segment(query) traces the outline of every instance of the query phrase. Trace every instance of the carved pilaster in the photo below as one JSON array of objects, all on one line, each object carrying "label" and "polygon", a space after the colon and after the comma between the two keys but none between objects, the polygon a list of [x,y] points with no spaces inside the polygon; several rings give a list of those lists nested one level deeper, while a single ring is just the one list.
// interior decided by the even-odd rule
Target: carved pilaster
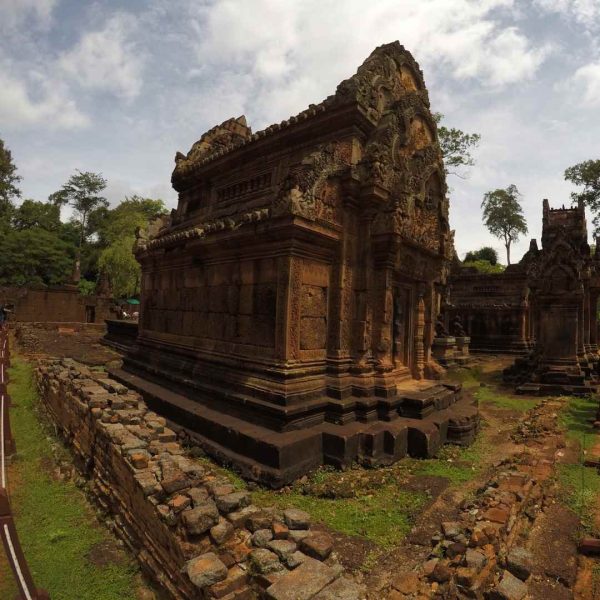
[{"label": "carved pilaster", "polygon": [[424,336],[425,320],[425,303],[422,293],[419,297],[417,305],[416,325],[415,348],[416,359],[415,370],[415,378],[419,380],[424,378],[425,358]]}]

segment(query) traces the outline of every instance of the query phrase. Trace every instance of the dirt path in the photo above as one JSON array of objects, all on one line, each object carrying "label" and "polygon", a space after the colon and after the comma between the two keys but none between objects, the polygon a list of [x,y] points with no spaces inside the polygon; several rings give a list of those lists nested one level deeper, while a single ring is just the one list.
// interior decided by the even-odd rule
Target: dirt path
[{"label": "dirt path", "polygon": [[[511,457],[523,452],[525,446],[514,442],[509,436],[523,418],[523,413],[486,403],[480,403],[480,410],[483,422],[482,429],[479,435],[483,438],[483,445],[490,450],[483,454],[481,468],[472,479],[459,485],[446,486],[429,506],[419,514],[412,530],[400,547],[387,554],[365,578],[369,592],[369,598],[380,600],[393,581],[414,570],[428,559],[432,549],[432,537],[439,533],[442,523],[456,521],[462,503],[487,481],[497,465]],[[505,361],[494,361],[484,362],[484,380],[494,375],[504,366]],[[474,389],[466,389],[464,393],[473,393]]]},{"label": "dirt path", "polygon": [[[480,468],[472,479],[459,485],[442,486],[440,493],[416,518],[413,529],[400,546],[382,555],[364,578],[370,599],[401,600],[411,598],[442,598],[483,597],[483,589],[497,588],[505,577],[508,582],[506,553],[511,547],[521,549],[529,555],[531,574],[527,581],[528,600],[600,600],[600,561],[577,554],[577,540],[585,532],[561,482],[564,468],[568,473],[577,468],[580,456],[579,441],[570,435],[570,425],[564,426],[563,415],[572,400],[568,398],[530,400],[521,399],[528,406],[537,405],[529,411],[512,410],[502,405],[513,406],[520,398],[498,384],[498,371],[503,366],[501,361],[485,361],[477,377],[490,387],[482,397],[496,398],[496,402],[481,402],[480,408],[484,423],[480,441],[490,450],[482,455]],[[506,540],[498,539],[491,550],[496,573],[490,572],[479,591],[463,595],[445,579],[438,585],[435,574],[423,577],[424,566],[437,561],[440,547],[435,547],[444,524],[464,521],[465,511],[469,506],[481,506],[481,499],[497,485],[496,472],[512,470],[511,480],[522,474],[524,479],[514,486],[510,484],[506,489],[514,494],[511,521],[508,522]],[[571,426],[576,430],[587,430],[586,438],[592,440],[586,458],[600,458],[600,438],[591,430],[589,418],[580,410],[574,410],[580,420]],[[596,509],[594,514],[596,529],[600,532],[600,487],[591,499]],[[441,559],[440,562],[460,571],[464,559],[459,555],[455,560]],[[476,386],[471,383],[466,392],[477,393]],[[511,594],[494,596],[513,600]],[[521,598],[517,589],[513,598]],[[486,506],[496,506],[496,500]]]},{"label": "dirt path", "polygon": [[[500,373],[513,359],[491,357],[476,360],[474,368],[450,375],[464,382],[464,393],[474,395],[479,399],[483,428],[473,449],[445,449],[438,459],[424,461],[404,460],[389,467],[377,469],[356,468],[344,473],[324,471],[305,478],[290,488],[276,492],[257,490],[255,502],[302,507],[323,520],[322,527],[331,533],[335,541],[335,551],[341,563],[367,586],[369,600],[392,600],[442,598],[484,597],[484,590],[495,588],[507,577],[507,550],[515,545],[530,553],[531,575],[527,580],[528,600],[600,600],[600,561],[578,556],[576,549],[577,536],[581,535],[580,519],[560,482],[565,468],[568,475],[580,457],[578,437],[585,431],[589,441],[587,457],[600,459],[600,437],[591,430],[588,415],[579,404],[574,407],[572,418],[564,423],[562,415],[573,399],[535,399],[517,396],[501,385]],[[488,545],[489,573],[477,593],[459,594],[445,581],[433,581],[423,566],[439,560],[440,544],[450,544],[440,533],[443,524],[459,522],[468,512],[487,511],[504,505],[495,496],[511,495],[512,508],[504,539],[497,539]],[[600,532],[600,482],[597,493],[591,497],[594,528]],[[452,569],[461,569],[460,555],[454,559],[442,558],[440,562]],[[351,511],[352,505],[362,507],[369,518]],[[394,502],[402,503],[401,510],[394,512]],[[381,491],[390,489],[389,498]]]}]

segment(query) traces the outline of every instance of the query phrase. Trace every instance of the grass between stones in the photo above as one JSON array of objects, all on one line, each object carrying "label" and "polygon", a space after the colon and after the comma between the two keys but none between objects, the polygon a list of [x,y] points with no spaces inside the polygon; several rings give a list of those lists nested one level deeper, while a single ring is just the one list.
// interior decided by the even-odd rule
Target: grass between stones
[{"label": "grass between stones", "polygon": [[600,496],[600,476],[596,468],[590,467],[585,467],[581,464],[564,464],[558,465],[558,481],[563,493],[562,497],[565,505],[569,507],[580,519],[583,533],[596,536],[600,534],[595,522],[595,513],[597,509],[597,503]]},{"label": "grass between stones", "polygon": [[476,477],[486,466],[486,457],[491,453],[491,448],[484,436],[480,434],[472,445],[466,448],[449,445],[442,447],[436,458],[424,460],[413,460],[415,475],[424,475],[442,477],[446,479],[452,484],[464,484]]},{"label": "grass between stones", "polygon": [[[37,414],[38,399],[32,377],[32,366],[14,356],[9,389],[14,405],[11,409],[11,423],[19,454],[10,471],[15,484],[11,497],[11,503],[16,514],[16,525],[22,545],[36,584],[46,589],[52,598],[67,600],[134,600],[138,568],[118,551],[116,556],[98,549],[114,546],[114,541],[107,531],[95,523],[95,518],[83,495],[74,483],[54,480],[47,465],[54,465],[52,457],[52,439],[44,429]],[[0,573],[0,598],[13,598],[15,593],[12,575]],[[98,555],[97,565],[86,557]]]},{"label": "grass between stones", "polygon": [[520,412],[525,412],[538,404],[541,399],[524,396],[517,396],[513,394],[509,394],[500,392],[496,389],[487,386],[485,387],[480,387],[475,393],[476,398],[482,403],[489,403],[499,408]]},{"label": "grass between stones", "polygon": [[428,500],[427,493],[406,491],[391,483],[369,493],[360,494],[355,497],[335,499],[306,495],[298,491],[276,494],[265,491],[254,492],[254,502],[260,505],[274,504],[282,508],[293,506],[308,512],[317,520],[346,535],[363,537],[384,548],[392,547],[401,541],[410,530],[414,516]]},{"label": "grass between stones", "polygon": [[425,460],[405,458],[390,466],[371,469],[356,465],[344,472],[328,467],[321,468],[288,487],[278,491],[262,489],[253,492],[253,502],[260,506],[295,507],[309,512],[314,519],[341,533],[351,536],[359,536],[372,542],[382,549],[387,549],[398,545],[410,531],[418,514],[432,498],[432,494],[439,493],[447,484],[460,486],[476,477],[486,465],[485,455],[492,450],[482,435],[469,449],[446,445],[435,458]]},{"label": "grass between stones", "polygon": [[452,380],[461,382],[464,389],[472,393],[477,400],[481,403],[493,404],[495,407],[520,412],[525,412],[535,406],[541,399],[514,394],[511,388],[503,389],[502,376],[501,371],[497,370],[485,372],[478,365],[467,369],[461,369],[449,374]]},{"label": "grass between stones", "polygon": [[566,437],[579,453],[579,460],[573,464],[559,464],[557,472],[558,482],[563,492],[564,503],[579,516],[584,534],[598,536],[600,532],[597,515],[600,498],[600,475],[596,467],[585,467],[584,462],[587,452],[600,443],[600,435],[592,428],[591,424],[595,417],[598,406],[598,399],[592,396],[583,397],[568,397],[560,416],[560,421],[565,430]]}]

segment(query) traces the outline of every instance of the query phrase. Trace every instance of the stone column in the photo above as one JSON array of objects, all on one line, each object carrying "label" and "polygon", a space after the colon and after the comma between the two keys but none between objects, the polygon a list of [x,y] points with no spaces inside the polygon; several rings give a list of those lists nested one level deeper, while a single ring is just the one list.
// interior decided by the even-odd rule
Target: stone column
[{"label": "stone column", "polygon": [[425,355],[424,350],[424,338],[425,316],[425,305],[423,295],[420,293],[417,304],[416,324],[415,347],[415,379],[419,380],[424,378]]},{"label": "stone column", "polygon": [[597,315],[598,293],[594,291],[590,293],[589,300],[589,330],[591,351],[598,354],[598,322]]},{"label": "stone column", "polygon": [[360,372],[366,372],[370,370],[369,362],[371,346],[371,303],[369,298],[372,288],[372,277],[373,263],[371,253],[371,226],[374,214],[370,211],[366,211],[360,217],[358,237],[357,241],[359,246],[357,267],[355,297],[356,301],[356,320],[354,370]]}]

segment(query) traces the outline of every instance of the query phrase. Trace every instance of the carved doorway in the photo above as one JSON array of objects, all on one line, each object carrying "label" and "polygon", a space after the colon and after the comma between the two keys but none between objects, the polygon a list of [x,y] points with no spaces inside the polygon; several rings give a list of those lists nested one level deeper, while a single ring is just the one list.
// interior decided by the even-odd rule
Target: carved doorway
[{"label": "carved doorway", "polygon": [[413,328],[413,294],[411,288],[404,286],[396,286],[394,289],[394,298],[392,330],[393,348],[393,358],[396,368],[405,367],[412,370],[413,356],[413,347],[411,343]]}]

